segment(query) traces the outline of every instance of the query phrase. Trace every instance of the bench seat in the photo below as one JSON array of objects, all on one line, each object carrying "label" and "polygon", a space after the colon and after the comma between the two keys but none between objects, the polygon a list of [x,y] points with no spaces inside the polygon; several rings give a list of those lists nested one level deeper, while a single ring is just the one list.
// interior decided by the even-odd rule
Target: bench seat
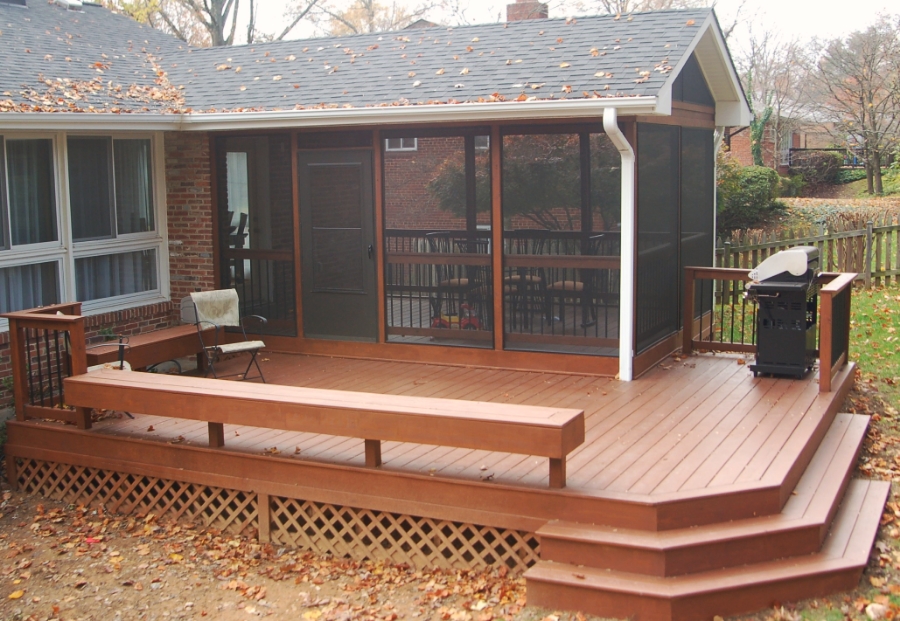
[{"label": "bench seat", "polygon": [[381,466],[381,441],[407,442],[540,456],[550,459],[550,487],[565,487],[565,457],[585,440],[584,411],[570,409],[354,392],[276,385],[263,385],[193,377],[143,373],[126,373],[105,369],[65,379],[66,403],[81,408],[97,408],[204,421],[209,424],[211,447],[224,446],[224,423],[359,438],[365,439],[366,466]]},{"label": "bench seat", "polygon": [[[162,362],[200,353],[202,348],[196,327],[192,325],[181,325],[128,337],[125,359],[136,369],[145,368]],[[92,347],[87,350],[87,363],[89,367],[118,361],[119,352],[118,343],[113,341],[109,345]]]}]

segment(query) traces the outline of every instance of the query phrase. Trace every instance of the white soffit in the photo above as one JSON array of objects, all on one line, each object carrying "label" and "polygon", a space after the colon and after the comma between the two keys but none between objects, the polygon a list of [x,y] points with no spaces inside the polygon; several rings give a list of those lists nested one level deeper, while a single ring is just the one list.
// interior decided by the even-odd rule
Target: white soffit
[{"label": "white soffit", "polygon": [[742,87],[714,13],[710,12],[690,47],[672,72],[671,78],[665,86],[670,90],[671,84],[681,71],[693,52],[697,59],[712,94],[716,102],[716,116],[715,125],[720,126],[745,126],[750,124],[751,114]]}]

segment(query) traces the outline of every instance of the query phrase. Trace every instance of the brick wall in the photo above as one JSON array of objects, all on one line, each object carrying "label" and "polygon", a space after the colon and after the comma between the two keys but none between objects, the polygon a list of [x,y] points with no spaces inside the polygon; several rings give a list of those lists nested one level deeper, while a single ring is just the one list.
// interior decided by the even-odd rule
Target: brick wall
[{"label": "brick wall", "polygon": [[177,301],[194,291],[215,289],[213,255],[212,205],[209,142],[208,135],[200,133],[173,133],[165,135],[165,146],[171,297]]}]

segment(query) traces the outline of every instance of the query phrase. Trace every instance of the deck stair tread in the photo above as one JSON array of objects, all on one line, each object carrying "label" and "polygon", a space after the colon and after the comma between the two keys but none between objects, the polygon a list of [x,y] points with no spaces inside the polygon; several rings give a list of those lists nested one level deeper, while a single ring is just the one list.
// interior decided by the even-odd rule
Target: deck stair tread
[{"label": "deck stair tread", "polygon": [[785,556],[786,552],[794,556],[815,553],[821,546],[848,482],[864,439],[869,419],[865,416],[840,414],[835,419],[781,513],[697,527],[660,531],[636,530],[552,520],[537,531],[542,543],[542,559],[563,562],[577,562],[582,565],[663,576],[670,576],[709,570],[726,566],[771,560]]},{"label": "deck stair tread", "polygon": [[[768,606],[773,601],[797,600],[830,592],[855,588],[861,572],[867,563],[890,487],[889,481],[851,480],[821,551],[807,555],[679,576],[661,577],[542,560],[525,573],[530,604],[548,607],[564,605],[565,601],[578,601],[583,611],[604,616],[630,616],[638,609],[636,620],[704,619],[714,615],[735,614]],[[635,607],[637,599],[652,600],[661,605]]]}]

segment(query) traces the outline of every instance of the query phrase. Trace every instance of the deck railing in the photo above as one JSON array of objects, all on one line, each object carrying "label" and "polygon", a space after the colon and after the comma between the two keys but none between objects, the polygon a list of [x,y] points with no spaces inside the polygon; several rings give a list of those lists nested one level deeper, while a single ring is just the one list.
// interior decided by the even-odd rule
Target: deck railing
[{"label": "deck railing", "polygon": [[[757,313],[756,304],[744,297],[745,283],[750,281],[748,269],[696,267],[686,267],[683,315],[683,353],[688,354],[694,351],[723,351],[755,354],[757,350],[756,337]],[[818,343],[820,392],[830,392],[833,378],[848,361],[852,286],[857,273],[819,273],[816,283],[819,287],[819,326]]]},{"label": "deck railing", "polygon": [[49,419],[73,423],[83,430],[91,426],[90,412],[68,407],[65,402],[63,388],[63,378],[86,373],[85,330],[80,303],[54,305],[1,315],[9,321],[10,341],[10,353],[16,416],[18,420],[39,419]]}]

